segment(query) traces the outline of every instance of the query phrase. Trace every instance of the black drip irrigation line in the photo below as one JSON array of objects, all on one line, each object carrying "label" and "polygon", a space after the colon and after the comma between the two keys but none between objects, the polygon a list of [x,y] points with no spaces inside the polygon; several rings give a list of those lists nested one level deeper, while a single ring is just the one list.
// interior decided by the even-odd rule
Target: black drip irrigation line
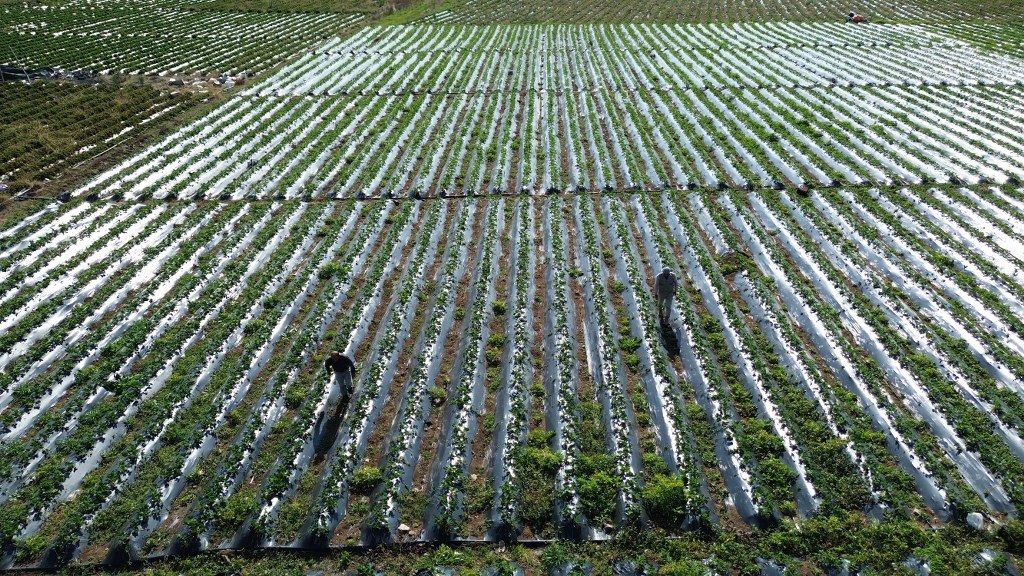
[{"label": "black drip irrigation line", "polygon": [[1001,185],[984,180],[976,184],[956,182],[924,182],[916,184],[894,182],[887,185],[866,181],[858,184],[840,183],[830,186],[794,186],[788,183],[778,182],[770,186],[751,183],[744,188],[723,184],[716,188],[702,185],[694,185],[674,187],[594,190],[588,189],[566,190],[550,190],[538,193],[514,192],[489,192],[476,194],[460,193],[450,193],[433,195],[370,196],[360,195],[348,197],[325,196],[285,198],[281,196],[245,197],[235,199],[222,197],[180,198],[173,196],[154,198],[150,193],[135,197],[90,195],[83,197],[74,196],[69,191],[53,196],[13,196],[12,200],[42,200],[75,203],[79,201],[94,203],[136,203],[159,202],[169,203],[290,202],[316,203],[323,202],[388,202],[479,199],[488,199],[530,197],[541,199],[556,196],[566,198],[585,195],[593,197],[612,196],[655,195],[665,193],[687,193],[710,194],[732,190],[751,192],[783,191],[803,196],[808,196],[819,190],[863,190],[882,189],[893,190],[966,189],[983,192],[994,187],[1002,189],[1019,187],[1023,184],[1014,177]]},{"label": "black drip irrigation line", "polygon": [[[8,200],[17,202],[32,201],[38,201],[55,202],[68,203],[73,201],[74,197],[67,192],[61,193],[54,195],[33,195],[29,189],[24,189],[13,193]],[[3,202],[0,202],[0,206],[2,206]]]},{"label": "black drip irrigation line", "polygon": [[[917,40],[873,40],[797,42],[782,40],[775,42],[751,42],[742,44],[709,46],[685,45],[677,48],[688,49],[697,52],[708,53],[726,51],[757,51],[781,49],[804,48],[895,47],[893,46],[931,47],[958,43],[957,38],[944,38]],[[414,47],[408,50],[399,48],[384,50],[361,49],[357,50],[331,49],[324,50],[315,48],[309,51],[315,55],[401,56],[411,53],[434,54],[532,54],[590,52],[587,47],[543,48],[535,50],[519,48],[497,48],[489,49],[476,46],[467,48],[418,49]],[[624,47],[601,50],[608,52],[647,53],[648,50],[631,49]],[[678,51],[676,46],[655,48],[654,53],[668,53]],[[513,25],[523,27],[555,27],[555,23],[546,23]],[[664,28],[669,26],[659,23],[642,23],[650,26]],[[448,26],[453,27],[458,25],[437,24],[438,27]],[[835,22],[824,22],[819,24],[829,24]],[[482,28],[487,26],[474,26]]]},{"label": "black drip irrigation line", "polygon": [[[612,94],[698,92],[720,94],[728,94],[735,91],[770,92],[788,93],[797,90],[811,90],[845,88],[889,88],[893,87],[916,88],[943,88],[973,86],[1012,88],[1024,88],[1024,80],[998,80],[981,79],[953,81],[946,80],[898,81],[826,81],[760,84],[714,85],[694,86],[688,84],[675,87],[643,86],[636,88],[619,87],[611,88],[605,86],[567,90],[555,89],[500,89],[486,88],[470,90],[401,90],[384,93],[378,97],[417,95],[424,93],[449,97],[501,94],[524,96],[533,93],[545,93],[560,97],[567,93],[576,94],[587,93],[591,94],[604,93]],[[344,89],[332,94],[296,91],[287,89],[267,88],[267,94],[253,92],[242,94],[238,97],[256,100],[268,98],[318,98],[325,99],[372,95],[374,90],[360,90],[354,93]]]},{"label": "black drip irrigation line", "polygon": [[[322,41],[336,37],[331,33],[307,35],[300,34],[275,33],[271,34],[263,33],[240,33],[221,35],[213,33],[205,34],[170,32],[121,32],[115,33],[69,30],[56,30],[30,33],[26,32],[14,32],[20,36],[45,36],[51,38],[113,38],[117,39],[138,38],[182,39],[191,40],[225,40],[254,42],[265,40]],[[353,24],[360,22],[360,20],[355,20]]]},{"label": "black drip irrigation line", "polygon": [[111,572],[128,572],[165,562],[192,558],[221,556],[226,554],[255,559],[275,554],[287,554],[310,559],[326,558],[333,555],[346,553],[359,556],[363,556],[375,552],[385,552],[389,554],[414,553],[422,554],[443,547],[468,549],[477,548],[484,549],[508,545],[522,546],[528,549],[540,549],[564,540],[550,539],[523,539],[506,543],[497,540],[471,539],[465,539],[401,542],[378,546],[350,545],[321,547],[307,546],[269,546],[246,548],[211,548],[187,554],[156,553],[137,560],[115,563],[100,562],[92,563],[74,563],[51,567],[28,566],[0,569],[0,574],[18,574],[25,573],[48,574],[61,572],[69,567],[90,568],[104,568]]}]

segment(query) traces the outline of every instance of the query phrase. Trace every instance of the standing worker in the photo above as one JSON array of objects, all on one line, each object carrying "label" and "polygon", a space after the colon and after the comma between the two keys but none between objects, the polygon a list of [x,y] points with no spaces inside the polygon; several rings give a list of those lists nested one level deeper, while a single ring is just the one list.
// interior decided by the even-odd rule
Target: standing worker
[{"label": "standing worker", "polygon": [[668,267],[664,267],[660,274],[656,277],[655,290],[659,315],[659,319],[662,325],[666,325],[671,314],[674,295],[678,287],[678,280],[675,274]]},{"label": "standing worker", "polygon": [[333,370],[336,377],[335,380],[338,384],[340,393],[339,412],[344,413],[347,409],[349,401],[351,397],[356,371],[355,365],[351,358],[339,351],[334,351],[324,360],[325,368],[329,370]]}]

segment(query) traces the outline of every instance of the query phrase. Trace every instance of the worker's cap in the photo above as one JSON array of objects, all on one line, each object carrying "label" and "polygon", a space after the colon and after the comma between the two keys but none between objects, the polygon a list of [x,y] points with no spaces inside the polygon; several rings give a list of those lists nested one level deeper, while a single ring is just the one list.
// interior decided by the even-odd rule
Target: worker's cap
[{"label": "worker's cap", "polygon": [[666,266],[667,267],[663,267],[662,273],[666,275],[671,273],[671,269],[670,268]]}]

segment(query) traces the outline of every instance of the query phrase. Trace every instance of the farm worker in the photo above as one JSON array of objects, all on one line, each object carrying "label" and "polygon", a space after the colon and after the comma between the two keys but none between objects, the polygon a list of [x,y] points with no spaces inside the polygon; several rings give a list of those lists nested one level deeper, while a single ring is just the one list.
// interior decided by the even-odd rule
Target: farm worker
[{"label": "farm worker", "polygon": [[660,274],[656,278],[655,289],[660,321],[662,324],[666,324],[671,313],[673,298],[678,286],[678,281],[676,276],[669,267],[664,267]]},{"label": "farm worker", "polygon": [[866,22],[866,18],[864,16],[851,11],[847,16],[847,23],[862,23]]},{"label": "farm worker", "polygon": [[332,351],[324,362],[326,369],[333,370],[336,377],[335,380],[339,388],[341,398],[339,404],[339,409],[343,411],[346,410],[351,396],[353,385],[353,381],[356,375],[356,370],[355,365],[351,358],[339,351]]}]

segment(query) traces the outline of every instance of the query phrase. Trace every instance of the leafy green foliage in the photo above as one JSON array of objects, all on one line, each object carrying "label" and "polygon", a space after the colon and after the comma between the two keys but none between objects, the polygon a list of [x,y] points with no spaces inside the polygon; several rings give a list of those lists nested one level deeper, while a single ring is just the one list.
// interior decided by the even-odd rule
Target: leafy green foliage
[{"label": "leafy green foliage", "polygon": [[550,446],[553,433],[540,429],[532,429],[529,434],[527,443],[519,449],[516,459],[522,476],[521,483],[523,494],[521,516],[525,524],[532,527],[543,527],[552,522],[555,508],[555,478],[561,463],[561,455],[551,450]]},{"label": "leafy green foliage", "polygon": [[594,522],[611,522],[614,518],[614,514],[620,482],[614,475],[605,470],[601,470],[579,479],[578,484],[578,491],[582,512]]},{"label": "leafy green foliage", "polygon": [[383,481],[383,476],[379,468],[371,466],[361,466],[355,470],[349,484],[351,491],[355,494],[364,495],[368,495]]},{"label": "leafy green foliage", "polygon": [[505,300],[495,300],[492,304],[492,310],[495,315],[499,316],[503,316],[507,311],[507,305]]},{"label": "leafy green foliage", "polygon": [[318,271],[318,277],[322,280],[330,279],[340,274],[342,270],[342,268],[340,264],[336,262],[330,262],[320,267]]},{"label": "leafy green foliage", "polygon": [[241,526],[247,519],[258,511],[258,504],[252,493],[248,492],[240,492],[233,495],[224,502],[217,514],[216,521],[218,525],[225,527],[234,527]]},{"label": "leafy green foliage", "polygon": [[686,519],[688,500],[688,489],[686,483],[683,479],[668,475],[658,474],[646,483],[642,491],[642,503],[650,518],[656,525],[669,530],[678,528]]}]

